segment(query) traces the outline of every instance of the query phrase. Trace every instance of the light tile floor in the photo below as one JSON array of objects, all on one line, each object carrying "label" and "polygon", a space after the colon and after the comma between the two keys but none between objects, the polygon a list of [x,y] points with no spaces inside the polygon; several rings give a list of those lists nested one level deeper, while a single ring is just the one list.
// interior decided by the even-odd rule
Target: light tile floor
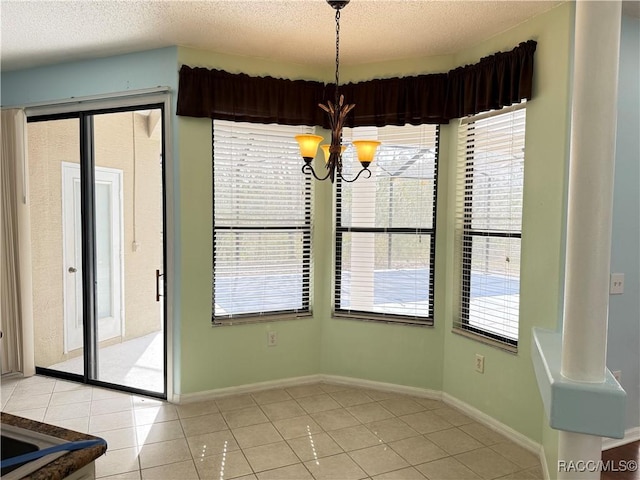
[{"label": "light tile floor", "polygon": [[[105,382],[132,387],[153,392],[164,392],[164,351],[163,341],[164,337],[162,331],[158,331],[113,345],[101,347],[98,353],[98,379]],[[52,370],[82,375],[84,368],[84,356],[79,356],[66,361],[48,366]]]},{"label": "light tile floor", "polygon": [[282,388],[220,398],[203,402],[180,405],[40,376],[25,378],[3,378],[1,393],[3,411],[102,437],[108,441],[108,453],[96,461],[97,478],[126,480],[131,479],[189,480],[194,479],[313,480],[338,479],[413,480],[518,479],[527,480],[543,478],[539,460],[536,456],[440,401],[373,390],[321,383]]}]

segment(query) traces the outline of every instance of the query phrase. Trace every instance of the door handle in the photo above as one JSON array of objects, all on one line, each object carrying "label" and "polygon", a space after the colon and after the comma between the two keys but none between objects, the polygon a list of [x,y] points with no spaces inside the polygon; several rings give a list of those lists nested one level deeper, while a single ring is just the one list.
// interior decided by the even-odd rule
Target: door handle
[{"label": "door handle", "polygon": [[76,273],[77,271],[78,270],[74,267],[72,266],[68,268],[68,272],[71,273]]},{"label": "door handle", "polygon": [[159,302],[162,295],[160,293],[160,277],[164,276],[164,274],[161,274],[159,269],[156,269],[156,302]]}]

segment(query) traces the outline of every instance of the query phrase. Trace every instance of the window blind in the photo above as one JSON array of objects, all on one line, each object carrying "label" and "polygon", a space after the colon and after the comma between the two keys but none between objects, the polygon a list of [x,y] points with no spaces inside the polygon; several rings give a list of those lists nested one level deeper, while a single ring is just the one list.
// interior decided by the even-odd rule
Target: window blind
[{"label": "window blind", "polygon": [[458,198],[457,221],[459,243],[457,253],[461,270],[459,318],[454,322],[454,329],[463,330],[513,347],[517,346],[519,321],[520,257],[523,194],[525,133],[526,111],[523,103],[505,110],[467,118],[462,121],[459,129],[457,191]]},{"label": "window blind", "polygon": [[314,131],[309,127],[255,124],[215,120],[212,124],[213,146],[213,239],[213,308],[215,320],[309,311],[311,228],[311,183],[308,176],[302,175],[298,144],[293,137],[298,133]]},{"label": "window blind", "polygon": [[355,183],[338,182],[337,193],[335,288],[335,314],[391,321],[433,324],[433,302],[438,143],[438,127],[434,125],[407,126],[361,127],[343,130],[343,141],[347,146],[343,159],[343,173],[346,178],[351,179],[360,168],[352,141],[358,139],[379,139],[382,143],[370,168],[372,177],[364,180],[362,175]]}]

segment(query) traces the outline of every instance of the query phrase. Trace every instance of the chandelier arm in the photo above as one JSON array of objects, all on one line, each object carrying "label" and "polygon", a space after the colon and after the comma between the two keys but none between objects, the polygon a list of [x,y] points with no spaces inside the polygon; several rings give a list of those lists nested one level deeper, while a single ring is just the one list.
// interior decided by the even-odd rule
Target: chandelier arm
[{"label": "chandelier arm", "polygon": [[363,177],[364,178],[370,178],[371,176],[371,171],[367,168],[362,168],[354,178],[350,180],[344,177],[340,171],[338,175],[342,181],[349,183],[353,183],[354,182],[358,179],[363,172],[367,172],[367,176]]},{"label": "chandelier arm", "polygon": [[315,179],[319,181],[323,181],[329,178],[332,172],[330,169],[325,177],[318,177],[313,168],[310,164],[306,164],[302,166],[302,172],[306,174],[311,173]]}]

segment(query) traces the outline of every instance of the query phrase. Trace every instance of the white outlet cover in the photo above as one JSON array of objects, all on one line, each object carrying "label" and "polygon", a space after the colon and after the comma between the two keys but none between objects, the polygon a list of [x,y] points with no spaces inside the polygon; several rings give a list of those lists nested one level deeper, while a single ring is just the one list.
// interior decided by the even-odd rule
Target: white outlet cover
[{"label": "white outlet cover", "polygon": [[479,354],[476,354],[475,359],[475,368],[476,372],[480,373],[484,373],[484,356]]},{"label": "white outlet cover", "polygon": [[624,273],[612,273],[610,276],[610,295],[618,295],[624,293],[624,281],[625,277]]}]

